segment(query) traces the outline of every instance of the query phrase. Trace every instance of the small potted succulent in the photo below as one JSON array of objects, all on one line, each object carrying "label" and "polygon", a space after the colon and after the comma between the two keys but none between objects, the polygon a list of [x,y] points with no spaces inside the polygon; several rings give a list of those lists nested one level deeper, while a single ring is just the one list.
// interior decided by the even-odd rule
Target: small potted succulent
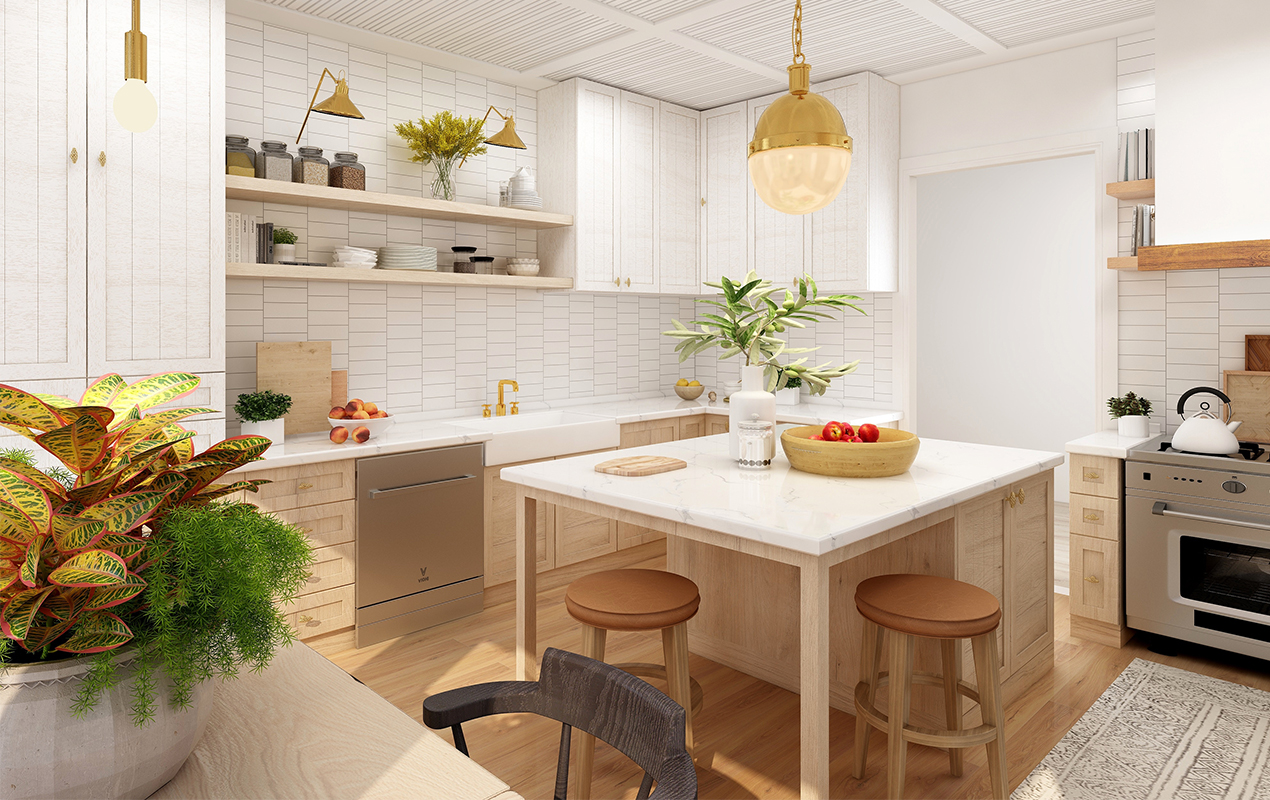
[{"label": "small potted succulent", "polygon": [[287,228],[277,228],[273,230],[274,253],[274,263],[294,262],[296,258],[296,246],[297,238],[296,234]]},{"label": "small potted succulent", "polygon": [[1150,435],[1149,430],[1149,416],[1152,410],[1152,405],[1149,400],[1130,391],[1122,397],[1112,397],[1107,402],[1110,416],[1117,421],[1119,435],[1127,437],[1140,438],[1146,438]]},{"label": "small potted succulent", "polygon": [[291,397],[287,395],[265,390],[239,395],[234,407],[236,413],[242,421],[241,431],[243,435],[261,436],[270,440],[273,444],[271,451],[276,456],[282,448],[285,438],[285,422],[283,418],[290,410],[292,403]]}]

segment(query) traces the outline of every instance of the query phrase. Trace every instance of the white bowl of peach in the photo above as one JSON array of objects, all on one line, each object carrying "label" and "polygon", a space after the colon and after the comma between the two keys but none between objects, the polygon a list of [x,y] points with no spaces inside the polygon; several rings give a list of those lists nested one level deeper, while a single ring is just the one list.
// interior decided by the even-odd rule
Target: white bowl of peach
[{"label": "white bowl of peach", "polygon": [[[359,399],[353,399],[345,406],[332,408],[327,417],[332,429],[331,439],[339,444],[350,439],[356,442],[363,442],[382,433],[394,424],[395,419],[385,411],[381,409],[373,402],[364,402]],[[347,434],[337,434],[337,428],[346,430]]]}]

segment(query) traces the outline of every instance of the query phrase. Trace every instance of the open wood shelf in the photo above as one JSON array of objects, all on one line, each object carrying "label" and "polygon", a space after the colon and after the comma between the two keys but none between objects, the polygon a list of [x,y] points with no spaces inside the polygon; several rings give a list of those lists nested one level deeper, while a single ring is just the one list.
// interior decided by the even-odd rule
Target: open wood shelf
[{"label": "open wood shelf", "polygon": [[573,226],[573,216],[567,215],[399,195],[230,175],[225,175],[226,197],[232,199],[358,211],[522,228],[539,229]]},{"label": "open wood shelf", "polygon": [[1108,268],[1115,270],[1138,270],[1138,258],[1135,256],[1129,256],[1127,257],[1114,257],[1108,258]]},{"label": "open wood shelf", "polygon": [[227,263],[225,277],[265,278],[295,280],[311,280],[390,284],[418,284],[440,286],[466,286],[544,289],[572,289],[573,281],[568,278],[535,277],[503,275],[450,273],[412,270],[362,269],[247,263]]},{"label": "open wood shelf", "polygon": [[1133,200],[1155,198],[1155,178],[1138,180],[1106,183],[1106,194],[1121,200]]}]

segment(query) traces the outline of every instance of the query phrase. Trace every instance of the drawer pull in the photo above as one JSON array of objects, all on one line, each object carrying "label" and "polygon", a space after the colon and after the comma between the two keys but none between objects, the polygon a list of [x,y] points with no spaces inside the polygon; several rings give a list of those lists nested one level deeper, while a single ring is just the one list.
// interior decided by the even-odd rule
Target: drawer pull
[{"label": "drawer pull", "polygon": [[308,527],[303,527],[301,528],[300,529],[302,533],[308,534],[312,533],[312,529]]},{"label": "drawer pull", "polygon": [[1101,474],[1098,470],[1084,469],[1083,476],[1084,480],[1089,481],[1095,481],[1100,480]]},{"label": "drawer pull", "polygon": [[314,621],[314,619],[311,615],[303,614],[298,617],[298,623],[301,625],[306,625]]},{"label": "drawer pull", "polygon": [[1018,503],[1023,504],[1026,499],[1025,491],[1021,488],[1017,493]]},{"label": "drawer pull", "polygon": [[310,574],[307,579],[308,583],[312,584],[321,582],[321,578],[317,576]]},{"label": "drawer pull", "polygon": [[314,485],[309,483],[302,483],[297,485],[297,491],[309,490],[314,488]]},{"label": "drawer pull", "polygon": [[1092,575],[1085,578],[1086,581],[1091,583],[1096,584],[1100,583],[1100,579]]},{"label": "drawer pull", "polygon": [[1010,507],[1013,508],[1016,506],[1017,492],[1012,492],[1007,495],[1006,499],[1009,503]]},{"label": "drawer pull", "polygon": [[1100,521],[1101,518],[1099,514],[1095,512],[1085,512],[1084,519],[1087,521],[1095,522]]}]

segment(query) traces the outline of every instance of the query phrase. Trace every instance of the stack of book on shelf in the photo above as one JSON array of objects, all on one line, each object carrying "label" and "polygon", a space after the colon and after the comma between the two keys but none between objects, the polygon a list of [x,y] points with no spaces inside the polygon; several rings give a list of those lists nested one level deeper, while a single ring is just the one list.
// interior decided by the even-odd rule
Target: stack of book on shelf
[{"label": "stack of book on shelf", "polygon": [[1133,238],[1132,255],[1137,255],[1139,246],[1154,246],[1155,221],[1155,204],[1138,204],[1135,208]]},{"label": "stack of book on shelf", "polygon": [[1153,127],[1120,133],[1118,155],[1118,181],[1128,181],[1155,178],[1155,132]]},{"label": "stack of book on shelf", "polygon": [[226,212],[226,261],[233,263],[270,263],[273,255],[273,223],[262,223],[258,218],[236,212]]}]

